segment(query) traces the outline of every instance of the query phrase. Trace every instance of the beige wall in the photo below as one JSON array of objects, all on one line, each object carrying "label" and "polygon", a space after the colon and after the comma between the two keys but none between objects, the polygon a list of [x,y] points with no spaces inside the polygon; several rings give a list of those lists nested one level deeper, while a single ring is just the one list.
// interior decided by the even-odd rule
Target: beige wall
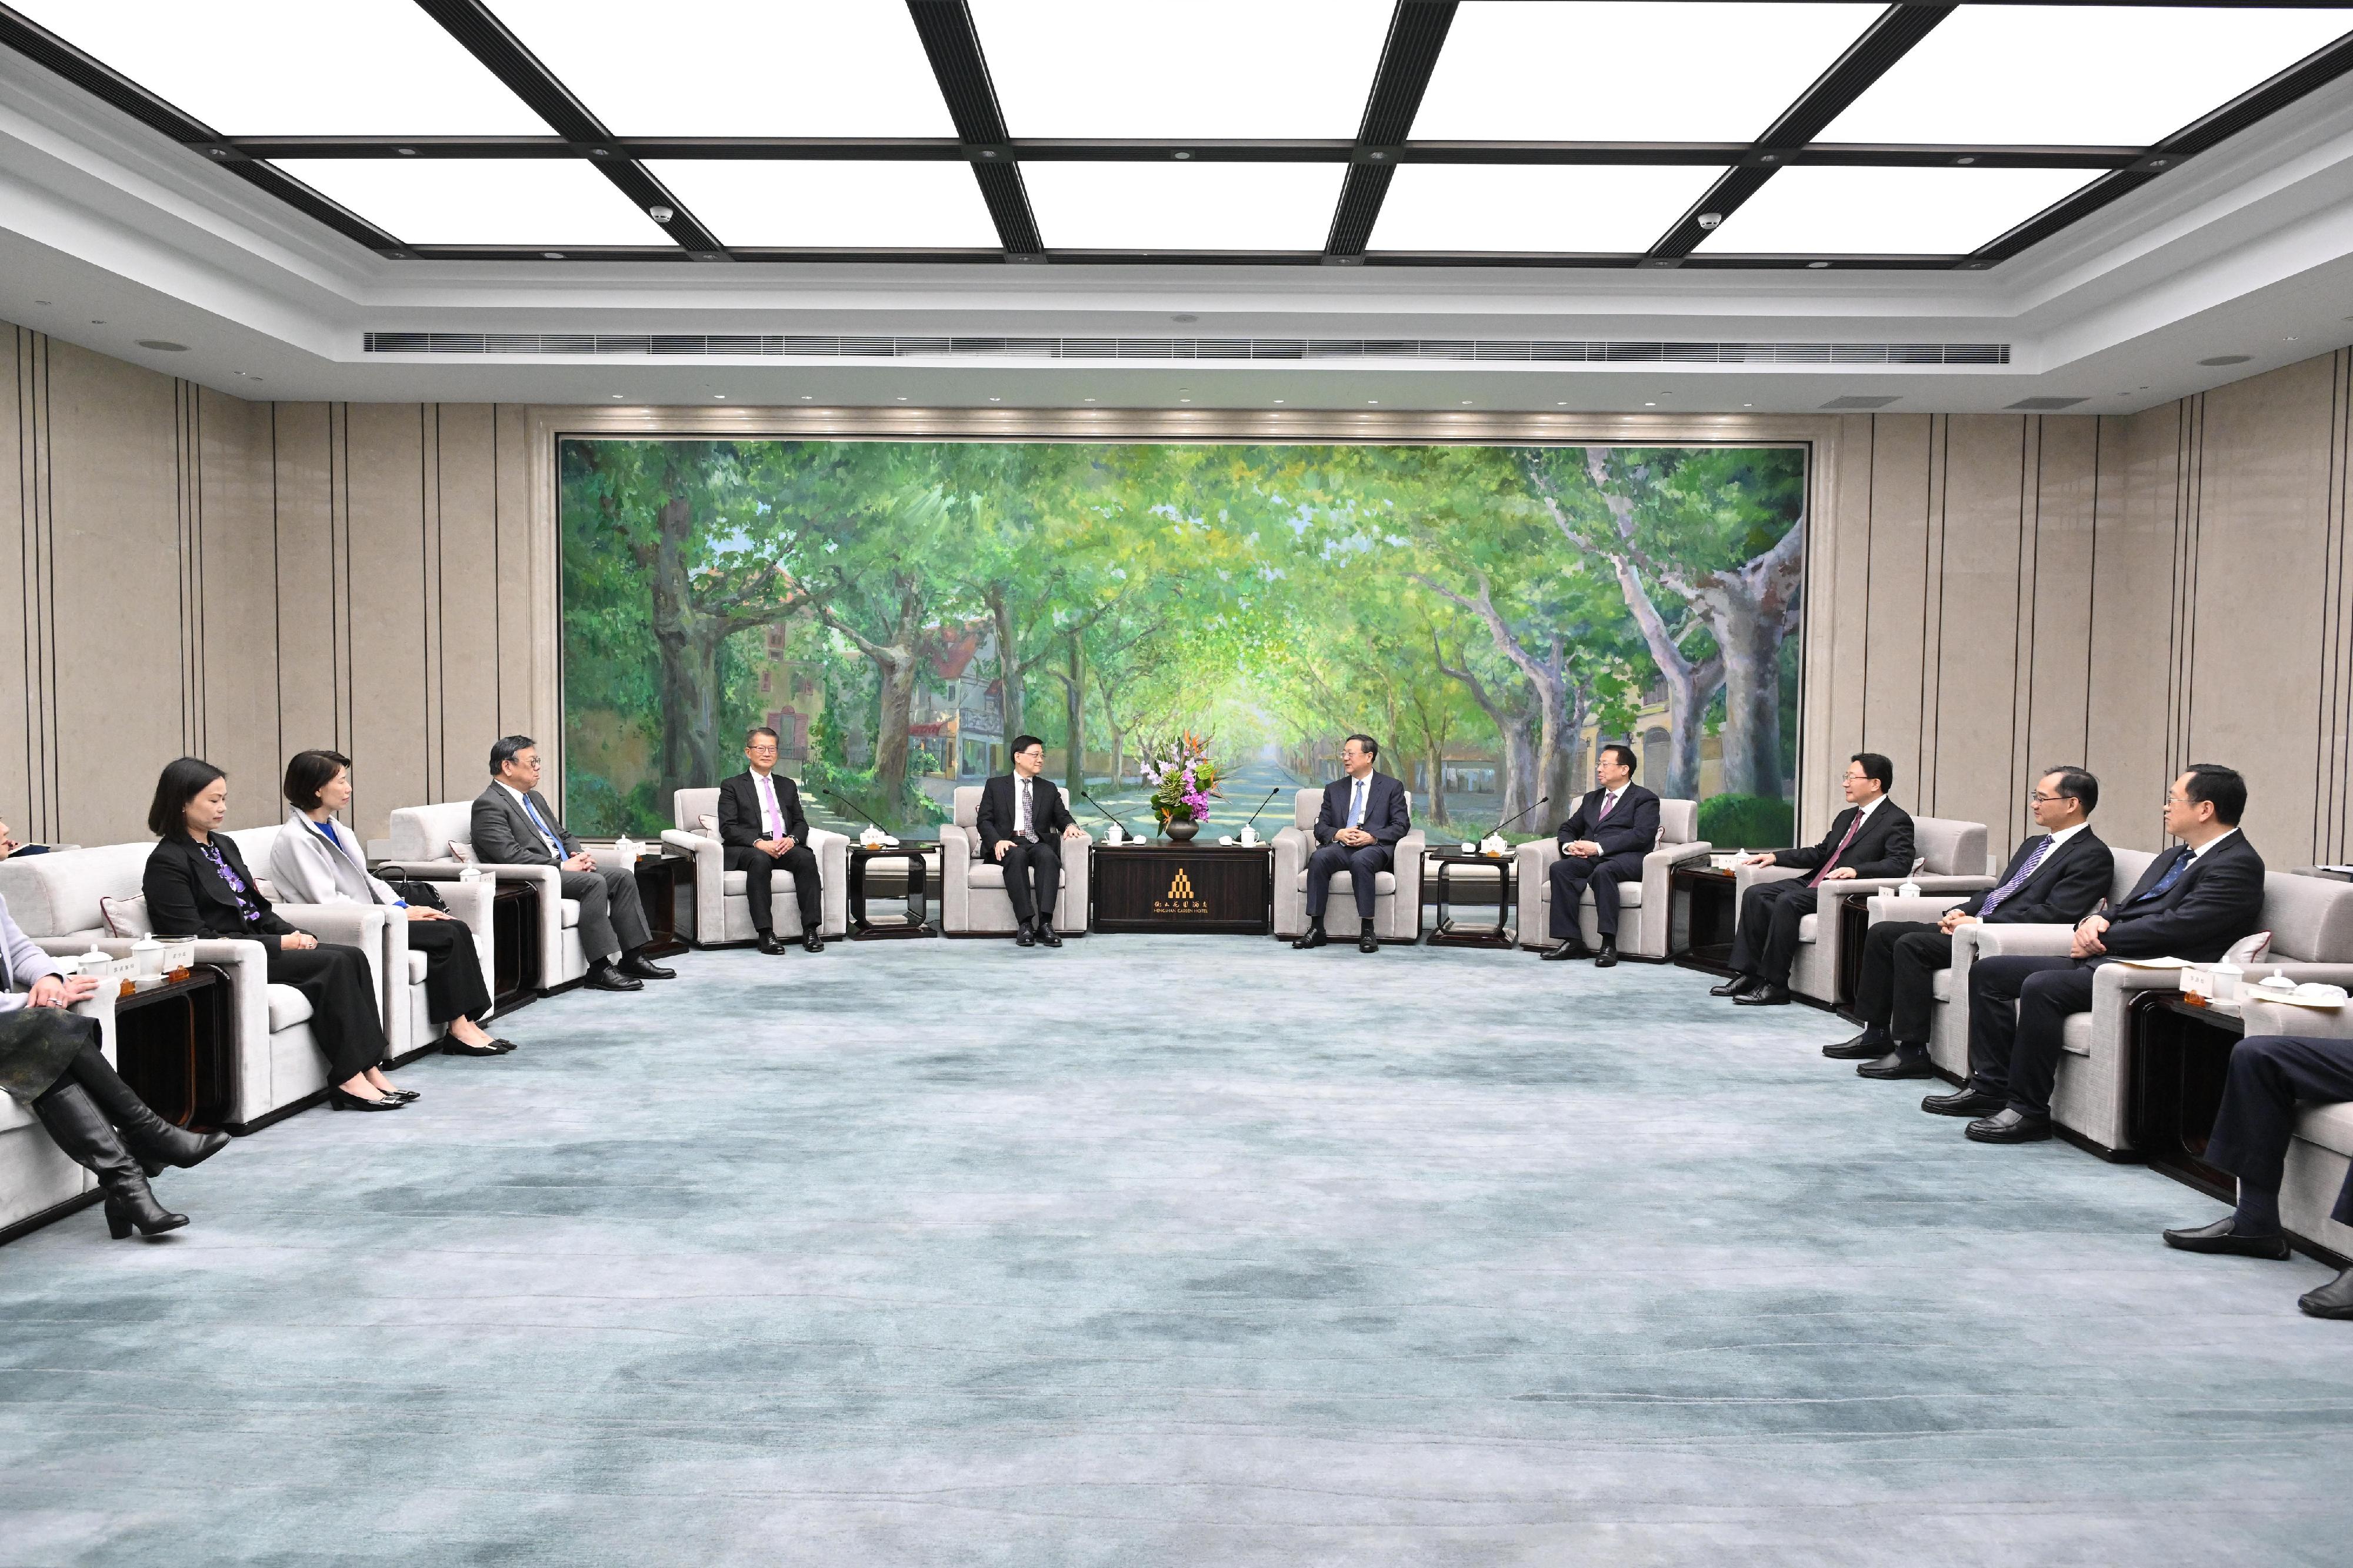
[{"label": "beige wall", "polygon": [[[393,805],[475,794],[490,739],[510,729],[560,738],[552,451],[558,430],[1045,436],[1069,434],[1060,416],[743,409],[668,412],[444,405],[246,403],[17,329],[0,331],[0,374],[13,389],[14,438],[0,437],[0,553],[16,562],[16,590],[1,597],[0,761],[0,811],[23,837],[101,843],[137,836],[156,770],[185,750],[230,770],[236,823],[275,820],[276,774],[290,750],[327,743],[355,757],[357,827],[379,837]],[[1812,448],[1802,822],[1818,832],[1831,808],[1825,761],[1867,746],[1896,761],[1900,798],[1917,813],[1986,820],[2002,853],[2021,832],[2029,773],[2053,762],[2084,762],[2104,779],[2103,834],[2117,845],[2154,847],[2163,784],[2185,761],[2227,761],[2251,775],[2250,837],[2278,866],[2353,854],[2353,621],[2345,521],[2353,355],[2343,352],[2131,416],[1903,416],[1453,420],[1442,433],[1471,439],[1807,441]],[[1303,414],[1302,437],[1406,436],[1425,415],[1393,426]],[[1264,416],[1207,415],[1183,426],[1205,438],[1274,436]],[[1163,416],[1090,416],[1103,436],[1150,438]]]},{"label": "beige wall", "polygon": [[2251,780],[2247,836],[2275,867],[2344,858],[2353,827],[2353,669],[2348,669],[2345,514],[2348,354],[2341,352],[2130,416],[1874,416],[1848,420],[1828,533],[1816,533],[1810,589],[1809,739],[1816,784],[1831,776],[1820,761],[1863,747],[1889,753],[1899,770],[1899,795],[1915,813],[1986,820],[2003,853],[2022,835],[2031,772],[2053,763],[2082,762],[2103,779],[2102,836],[2121,846],[2156,848],[2165,782],[2190,761],[2238,766]]},{"label": "beige wall", "polygon": [[479,791],[490,740],[509,728],[554,732],[554,674],[553,591],[532,552],[522,409],[472,405],[249,404],[21,330],[0,331],[0,382],[12,387],[13,431],[0,440],[0,556],[14,563],[16,588],[0,602],[0,812],[22,838],[97,843],[139,837],[157,771],[183,752],[204,755],[230,773],[233,826],[279,819],[279,772],[290,751],[323,744],[354,757],[356,826],[380,837],[391,807]]}]

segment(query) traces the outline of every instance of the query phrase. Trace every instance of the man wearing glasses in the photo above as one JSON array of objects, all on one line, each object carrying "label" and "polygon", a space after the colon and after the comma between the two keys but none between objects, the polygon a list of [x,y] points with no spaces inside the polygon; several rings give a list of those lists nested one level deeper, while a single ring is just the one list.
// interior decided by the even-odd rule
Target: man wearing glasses
[{"label": "man wearing glasses", "polygon": [[2032,923],[2073,925],[2093,911],[2113,885],[2113,854],[2086,825],[2098,799],[2098,781],[2082,768],[2068,766],[2050,770],[2038,780],[2030,797],[2031,816],[2042,832],[2020,844],[1999,883],[1949,910],[1936,922],[1883,921],[1872,925],[1862,951],[1854,1006],[1866,1028],[1850,1041],[1822,1047],[1826,1058],[1860,1061],[1859,1075],[1876,1079],[1926,1079],[1935,1074],[1927,1055],[1935,975],[1953,963],[1953,933],[1967,924]]},{"label": "man wearing glasses", "polygon": [[748,771],[721,783],[717,817],[726,871],[744,871],[747,907],[763,954],[782,954],[791,944],[776,937],[772,923],[773,875],[779,870],[789,874],[798,908],[801,946],[808,952],[823,952],[821,874],[807,843],[808,828],[794,780],[773,773],[778,755],[778,732],[763,725],[748,731],[744,750]]},{"label": "man wearing glasses", "polygon": [[2264,891],[2264,864],[2237,828],[2248,794],[2242,775],[2218,764],[2194,764],[2172,784],[2165,805],[2165,830],[2180,842],[2154,861],[2122,903],[2077,922],[2068,956],[1999,956],[1972,963],[1969,983],[1971,1079],[1957,1093],[1926,1098],[1922,1108],[1930,1113],[1973,1118],[1965,1131],[1971,1141],[2005,1144],[2045,1140],[2052,1136],[2050,1110],[2066,1019],[2093,1006],[2094,970],[2115,959],[2169,956],[2204,963],[2219,959],[2235,942],[2258,929]]}]

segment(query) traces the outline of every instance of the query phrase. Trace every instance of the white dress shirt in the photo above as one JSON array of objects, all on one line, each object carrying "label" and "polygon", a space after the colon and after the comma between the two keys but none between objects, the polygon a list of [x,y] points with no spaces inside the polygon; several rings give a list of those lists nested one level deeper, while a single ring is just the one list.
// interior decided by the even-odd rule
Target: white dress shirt
[{"label": "white dress shirt", "polygon": [[567,858],[567,854],[560,839],[556,838],[548,828],[541,826],[535,807],[531,805],[524,794],[501,779],[494,781],[512,797],[527,821],[531,821],[554,858],[559,863]]}]

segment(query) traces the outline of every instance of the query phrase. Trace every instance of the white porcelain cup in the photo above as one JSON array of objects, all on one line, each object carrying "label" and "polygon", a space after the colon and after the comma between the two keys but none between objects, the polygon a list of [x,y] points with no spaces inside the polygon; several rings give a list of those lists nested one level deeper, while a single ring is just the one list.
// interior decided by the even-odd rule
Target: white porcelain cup
[{"label": "white porcelain cup", "polygon": [[2239,997],[2243,972],[2242,966],[2221,962],[2211,966],[2209,970],[2211,989],[2210,1000],[2234,1001]]},{"label": "white porcelain cup", "polygon": [[1105,842],[1110,845],[1116,846],[1124,843],[1125,836],[1122,827],[1118,824],[1114,823],[1108,826],[1105,837]]},{"label": "white porcelain cup", "polygon": [[1240,841],[1243,847],[1254,847],[1260,842],[1253,825],[1245,825],[1241,830]]},{"label": "white porcelain cup", "polygon": [[132,946],[132,953],[139,976],[149,977],[160,974],[162,971],[163,944],[151,934],[138,939]]},{"label": "white porcelain cup", "polygon": [[459,881],[467,883],[477,883],[482,879],[482,872],[480,867],[470,865],[461,868],[458,878]]}]

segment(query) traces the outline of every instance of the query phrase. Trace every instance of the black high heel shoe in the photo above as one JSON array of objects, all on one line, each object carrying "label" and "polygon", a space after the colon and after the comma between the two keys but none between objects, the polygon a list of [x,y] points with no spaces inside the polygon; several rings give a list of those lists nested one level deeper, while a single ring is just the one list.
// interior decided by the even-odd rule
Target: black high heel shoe
[{"label": "black high heel shoe", "polygon": [[328,1091],[328,1103],[335,1110],[387,1111],[401,1109],[406,1101],[394,1098],[370,1099],[352,1094],[337,1087],[331,1087]]},{"label": "black high heel shoe", "polygon": [[33,1101],[32,1110],[62,1152],[94,1174],[106,1194],[105,1212],[111,1237],[120,1240],[135,1229],[147,1236],[184,1227],[189,1216],[167,1211],[156,1201],[139,1164],[125,1149],[115,1130],[80,1084],[68,1079],[60,1081]]},{"label": "black high heel shoe", "polygon": [[185,1226],[190,1223],[187,1215],[163,1210],[150,1194],[145,1213],[113,1196],[108,1197],[104,1205],[104,1214],[111,1238],[126,1239],[135,1228],[142,1236],[153,1236]]},{"label": "black high heel shoe", "polygon": [[396,1100],[404,1104],[411,1103],[421,1098],[419,1091],[400,1088],[394,1088],[384,1091],[385,1098]]}]

